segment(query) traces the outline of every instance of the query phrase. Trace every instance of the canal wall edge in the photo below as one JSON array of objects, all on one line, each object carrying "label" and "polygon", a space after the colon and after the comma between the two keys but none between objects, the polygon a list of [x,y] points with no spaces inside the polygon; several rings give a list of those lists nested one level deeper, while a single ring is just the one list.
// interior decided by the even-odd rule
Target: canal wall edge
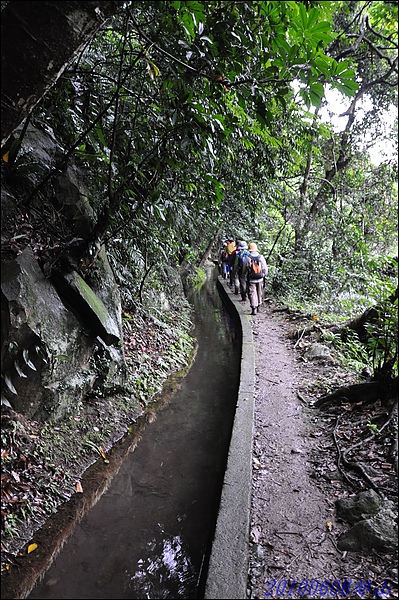
[{"label": "canal wall edge", "polygon": [[243,600],[247,599],[247,588],[249,549],[249,536],[251,501],[254,406],[255,362],[255,350],[248,302],[244,303],[239,302],[240,295],[234,295],[223,278],[219,276],[217,280],[217,288],[223,301],[239,320],[242,332],[242,348],[240,381],[235,415],[215,532],[210,556],[204,596],[205,600],[216,600],[220,599]]}]

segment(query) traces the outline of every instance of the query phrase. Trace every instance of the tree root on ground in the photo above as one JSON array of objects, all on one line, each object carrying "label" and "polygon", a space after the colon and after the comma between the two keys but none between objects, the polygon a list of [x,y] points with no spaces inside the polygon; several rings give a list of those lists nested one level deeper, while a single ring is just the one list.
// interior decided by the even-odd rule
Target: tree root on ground
[{"label": "tree root on ground", "polygon": [[382,381],[373,381],[341,387],[330,394],[321,397],[313,404],[314,408],[319,408],[331,402],[339,401],[340,403],[343,401],[352,404],[359,402],[370,403],[380,400],[385,404],[390,400],[397,399],[398,395],[398,377],[386,379]]},{"label": "tree root on ground", "polygon": [[[341,415],[338,415],[332,434],[335,446],[336,446],[338,456],[337,461],[337,465],[338,469],[344,478],[353,488],[357,487],[356,482],[349,477],[342,467],[344,467],[356,473],[372,488],[382,497],[385,497],[385,491],[373,481],[366,471],[366,468],[359,462],[355,462],[348,460],[347,455],[356,448],[370,441],[378,435],[385,429],[395,416],[397,412],[397,402],[396,402],[390,413],[388,418],[379,430],[374,434],[355,444],[343,451],[340,447],[337,438],[337,431],[339,422]],[[397,473],[397,452],[396,455],[396,463],[394,466]],[[397,448],[397,441],[396,443],[396,450]]]}]

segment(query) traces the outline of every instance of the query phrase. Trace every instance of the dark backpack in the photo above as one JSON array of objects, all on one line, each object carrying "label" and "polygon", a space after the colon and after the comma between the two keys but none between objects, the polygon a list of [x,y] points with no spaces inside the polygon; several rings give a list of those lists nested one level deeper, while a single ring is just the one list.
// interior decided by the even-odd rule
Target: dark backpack
[{"label": "dark backpack", "polygon": [[251,280],[259,280],[263,278],[262,269],[262,265],[260,255],[256,256],[251,255],[250,258],[250,263],[248,273],[248,278]]},{"label": "dark backpack", "polygon": [[247,250],[243,250],[239,252],[239,257],[238,274],[242,277],[246,277],[248,273],[249,267],[250,267],[251,257],[248,251]]}]

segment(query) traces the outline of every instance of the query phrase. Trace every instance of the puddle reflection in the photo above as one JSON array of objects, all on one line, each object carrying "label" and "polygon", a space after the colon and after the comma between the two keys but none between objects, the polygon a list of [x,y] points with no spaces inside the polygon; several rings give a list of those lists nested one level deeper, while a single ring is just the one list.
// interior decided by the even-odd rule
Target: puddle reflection
[{"label": "puddle reflection", "polygon": [[154,599],[187,598],[187,589],[196,590],[198,576],[189,556],[189,549],[185,548],[181,535],[173,536],[166,533],[162,525],[158,523],[158,527],[160,531],[161,541],[154,538],[147,544],[147,554],[145,559],[139,559],[137,564],[139,568],[130,578],[133,583],[134,590],[143,598]]}]

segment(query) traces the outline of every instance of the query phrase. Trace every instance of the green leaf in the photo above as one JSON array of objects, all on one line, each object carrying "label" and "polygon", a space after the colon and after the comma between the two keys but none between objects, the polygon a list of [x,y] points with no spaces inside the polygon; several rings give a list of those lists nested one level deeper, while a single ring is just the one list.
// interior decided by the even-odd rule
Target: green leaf
[{"label": "green leaf", "polygon": [[355,72],[351,69],[346,69],[339,73],[340,79],[349,79],[354,80],[355,78]]},{"label": "green leaf", "polygon": [[154,205],[153,207],[155,216],[156,216],[162,220],[166,222],[165,209],[164,207],[159,207],[158,205]]},{"label": "green leaf", "polygon": [[312,93],[316,95],[321,99],[323,98],[324,94],[324,88],[322,84],[320,83],[312,83],[310,87],[311,94]]},{"label": "green leaf", "polygon": [[8,152],[9,156],[8,157],[8,161],[10,164],[14,162],[16,158],[21,147],[21,141],[18,139],[16,139],[11,142],[10,147]]},{"label": "green leaf", "polygon": [[69,360],[69,357],[67,355],[61,354],[57,354],[59,355],[55,355],[55,358],[61,360],[65,360],[63,361]]},{"label": "green leaf", "polygon": [[302,28],[304,31],[307,27],[308,23],[308,18],[307,14],[306,9],[303,3],[300,3],[299,6],[299,14],[301,21]]},{"label": "green leaf", "polygon": [[102,147],[106,147],[106,144],[103,132],[101,128],[97,125],[95,128],[95,131],[102,146]]},{"label": "green leaf", "polygon": [[331,87],[340,91],[343,95],[351,97],[353,96],[355,92],[358,88],[358,84],[355,82],[353,82],[348,81],[344,83],[334,82],[331,83]]},{"label": "green leaf", "polygon": [[316,34],[320,34],[315,36],[314,37],[324,38],[324,34],[329,34],[330,30],[330,25],[328,22],[324,21],[319,23],[312,27],[310,31],[312,35]]},{"label": "green leaf", "polygon": [[341,74],[349,68],[348,62],[346,61],[342,61],[338,63],[335,61],[334,60],[335,64],[334,73],[337,74]]},{"label": "green leaf", "polygon": [[323,96],[321,96],[311,88],[309,94],[309,95],[312,105],[318,108],[321,104]]},{"label": "green leaf", "polygon": [[306,29],[311,29],[319,16],[319,11],[315,10],[317,9],[312,8],[307,12],[307,16]]}]

